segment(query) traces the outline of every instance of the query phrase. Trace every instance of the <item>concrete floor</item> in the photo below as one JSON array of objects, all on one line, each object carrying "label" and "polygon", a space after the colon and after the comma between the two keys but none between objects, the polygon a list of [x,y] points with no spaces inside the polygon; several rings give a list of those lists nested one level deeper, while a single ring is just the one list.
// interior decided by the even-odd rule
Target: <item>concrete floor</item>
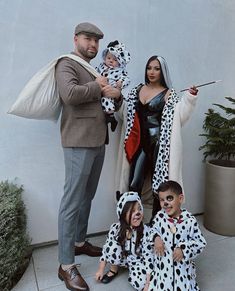
[{"label": "concrete floor", "polygon": [[[200,255],[196,261],[197,271],[197,281],[202,291],[235,291],[235,237],[225,237],[210,232],[202,226],[202,216],[198,216],[197,218],[201,226],[201,229],[206,239],[208,244],[204,252]],[[57,256],[57,245],[39,248],[34,250],[31,262],[27,270],[22,278],[13,290],[16,291],[65,291],[67,290],[62,282],[58,279],[57,274],[58,265]],[[76,262],[81,264],[80,272],[88,283],[91,291],[122,291],[135,290],[127,283],[127,271],[123,270],[110,284],[106,285],[95,282],[94,275],[98,266],[98,262],[99,258],[92,258],[85,256],[78,256]],[[104,242],[106,236],[100,236],[89,239],[89,241],[101,247]]]}]

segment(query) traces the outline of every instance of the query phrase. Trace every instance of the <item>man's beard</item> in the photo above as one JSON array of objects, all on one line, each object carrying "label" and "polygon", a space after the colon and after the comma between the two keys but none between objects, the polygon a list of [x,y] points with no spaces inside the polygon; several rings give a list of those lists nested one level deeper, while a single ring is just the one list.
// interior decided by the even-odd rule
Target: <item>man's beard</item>
[{"label": "man's beard", "polygon": [[86,59],[89,59],[90,60],[96,57],[97,53],[97,51],[95,52],[90,52],[86,50],[81,47],[78,47],[77,49],[80,54]]}]

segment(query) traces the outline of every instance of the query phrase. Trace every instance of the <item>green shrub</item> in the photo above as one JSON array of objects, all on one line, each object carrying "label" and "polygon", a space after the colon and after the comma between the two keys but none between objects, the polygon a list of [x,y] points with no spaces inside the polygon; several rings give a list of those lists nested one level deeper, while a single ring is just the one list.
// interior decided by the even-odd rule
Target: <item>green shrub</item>
[{"label": "green shrub", "polygon": [[19,280],[29,263],[30,243],[26,228],[26,219],[25,206],[22,200],[23,187],[7,181],[0,182],[0,290],[5,291],[11,290],[12,286]]}]

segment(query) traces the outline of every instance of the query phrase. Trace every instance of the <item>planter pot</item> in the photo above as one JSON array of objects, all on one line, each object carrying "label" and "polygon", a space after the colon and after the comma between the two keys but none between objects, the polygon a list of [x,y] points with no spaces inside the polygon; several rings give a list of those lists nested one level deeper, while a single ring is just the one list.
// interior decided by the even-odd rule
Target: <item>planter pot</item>
[{"label": "planter pot", "polygon": [[206,163],[205,205],[204,220],[204,226],[209,230],[215,233],[226,236],[235,236],[235,161],[211,160]]}]

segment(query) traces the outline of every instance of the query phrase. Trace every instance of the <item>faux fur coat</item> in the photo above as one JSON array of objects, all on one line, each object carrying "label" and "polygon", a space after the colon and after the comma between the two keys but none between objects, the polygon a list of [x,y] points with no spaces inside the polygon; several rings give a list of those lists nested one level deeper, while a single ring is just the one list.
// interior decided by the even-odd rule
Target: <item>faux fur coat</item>
[{"label": "faux fur coat", "polygon": [[[182,132],[181,128],[187,121],[190,117],[192,112],[194,109],[196,104],[197,96],[193,95],[186,91],[183,95],[181,99],[174,103],[174,111],[171,128],[170,139],[169,159],[168,164],[168,179],[176,181],[183,187],[182,174],[183,145],[182,138]],[[119,152],[119,158],[117,166],[116,177],[116,189],[122,192],[128,191],[129,173],[130,167],[130,163],[128,162],[126,154],[124,150],[124,144],[126,140],[127,130],[130,131],[128,124],[133,123],[132,118],[134,118],[134,114],[130,114],[129,110],[130,106],[129,103],[138,98],[137,94],[134,96],[133,93],[133,89],[126,98],[123,103],[123,107],[119,113],[120,115],[122,112],[123,119],[123,123],[121,131],[120,145]],[[154,183],[154,177],[151,185],[155,184],[155,187],[152,187],[155,192],[159,184]],[[170,94],[175,94],[174,89]],[[130,100],[130,94],[133,94]],[[168,101],[167,101],[165,106],[167,106]],[[148,186],[144,188],[148,189]],[[133,88],[136,89],[137,87]]]}]

